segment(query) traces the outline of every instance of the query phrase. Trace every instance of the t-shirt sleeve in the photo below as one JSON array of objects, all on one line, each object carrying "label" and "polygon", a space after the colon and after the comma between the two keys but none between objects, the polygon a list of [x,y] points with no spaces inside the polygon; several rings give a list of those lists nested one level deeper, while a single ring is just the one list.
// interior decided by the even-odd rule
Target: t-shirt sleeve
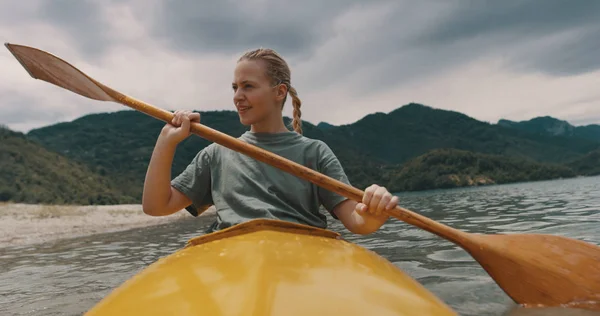
[{"label": "t-shirt sleeve", "polygon": [[187,167],[176,177],[171,182],[171,186],[185,195],[192,200],[192,204],[186,207],[186,209],[191,215],[196,216],[209,207],[214,203],[212,199],[211,186],[210,157],[207,148],[205,148],[197,154]]},{"label": "t-shirt sleeve", "polygon": [[[350,185],[348,178],[340,162],[328,145],[323,142],[321,146],[321,151],[319,165],[320,172],[334,179]],[[333,212],[334,208],[340,203],[348,199],[347,198],[339,194],[321,187],[319,185],[318,190],[319,199],[321,203],[330,214],[336,219],[338,218]]]}]

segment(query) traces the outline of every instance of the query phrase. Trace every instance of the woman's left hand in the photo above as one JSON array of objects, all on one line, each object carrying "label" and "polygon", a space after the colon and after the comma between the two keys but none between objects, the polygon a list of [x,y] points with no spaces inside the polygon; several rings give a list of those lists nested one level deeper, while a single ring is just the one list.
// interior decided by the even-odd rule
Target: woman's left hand
[{"label": "woman's left hand", "polygon": [[375,184],[373,184],[365,190],[362,201],[363,202],[356,205],[356,210],[359,214],[366,215],[366,214],[378,217],[390,217],[383,211],[392,209],[396,207],[398,203],[399,199],[397,196],[393,196],[392,194],[388,192],[386,188]]}]

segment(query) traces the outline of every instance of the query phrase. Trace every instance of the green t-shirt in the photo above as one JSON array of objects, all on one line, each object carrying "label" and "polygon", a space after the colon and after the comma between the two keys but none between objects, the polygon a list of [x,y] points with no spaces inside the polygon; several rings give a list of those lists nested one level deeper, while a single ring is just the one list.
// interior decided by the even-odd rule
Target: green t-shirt
[{"label": "green t-shirt", "polygon": [[[211,205],[215,206],[218,218],[209,231],[215,231],[256,218],[266,218],[284,220],[324,228],[328,227],[326,217],[320,210],[321,205],[330,212],[346,198],[284,171],[220,145],[213,143],[199,152],[183,172],[172,180],[171,185],[192,200],[192,204],[185,208],[194,216],[198,216],[198,209],[204,210]],[[323,141],[311,139],[291,131],[272,134],[246,131],[239,139],[259,147],[340,181],[349,184],[348,179],[339,161],[332,151]]]}]

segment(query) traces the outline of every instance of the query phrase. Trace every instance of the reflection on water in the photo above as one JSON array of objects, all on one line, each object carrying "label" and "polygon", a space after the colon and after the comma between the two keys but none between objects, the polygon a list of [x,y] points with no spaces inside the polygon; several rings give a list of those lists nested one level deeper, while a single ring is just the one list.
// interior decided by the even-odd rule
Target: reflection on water
[{"label": "reflection on water", "polygon": [[[79,315],[92,306],[111,290],[151,263],[183,246],[188,239],[202,233],[211,223],[214,217],[208,216],[163,226],[61,241],[41,245],[0,249],[0,315]],[[400,194],[402,206],[438,221],[468,232],[489,233],[530,232],[563,235],[600,245],[600,177],[586,178],[474,188]],[[566,311],[562,309],[551,311],[513,310],[515,305],[474,260],[460,248],[434,235],[399,221],[392,219],[378,232],[369,236],[353,236],[344,231],[340,223],[334,221],[330,229],[342,232],[345,238],[377,252],[401,268],[441,298],[462,315],[503,315],[510,311],[512,315],[588,315],[576,310]]]}]

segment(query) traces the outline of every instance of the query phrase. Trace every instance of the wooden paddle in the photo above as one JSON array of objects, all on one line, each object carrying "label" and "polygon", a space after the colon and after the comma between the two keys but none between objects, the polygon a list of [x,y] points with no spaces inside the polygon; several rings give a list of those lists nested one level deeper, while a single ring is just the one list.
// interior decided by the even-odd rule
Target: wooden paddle
[{"label": "wooden paddle", "polygon": [[[506,293],[517,303],[527,306],[565,306],[600,310],[600,247],[581,241],[558,236],[535,234],[488,235],[468,233],[450,227],[401,207],[397,207],[389,212],[391,216],[437,235],[458,245],[468,252],[489,274]],[[35,48],[7,43],[6,46],[33,78],[48,82],[88,98],[103,101],[110,101],[122,104],[165,122],[170,122],[173,117],[172,113],[128,96],[110,88],[93,79],[65,61],[51,54]],[[256,159],[356,201],[362,201],[363,191],[326,176],[306,167],[198,123],[192,123],[191,128],[192,132],[204,138]]]}]

